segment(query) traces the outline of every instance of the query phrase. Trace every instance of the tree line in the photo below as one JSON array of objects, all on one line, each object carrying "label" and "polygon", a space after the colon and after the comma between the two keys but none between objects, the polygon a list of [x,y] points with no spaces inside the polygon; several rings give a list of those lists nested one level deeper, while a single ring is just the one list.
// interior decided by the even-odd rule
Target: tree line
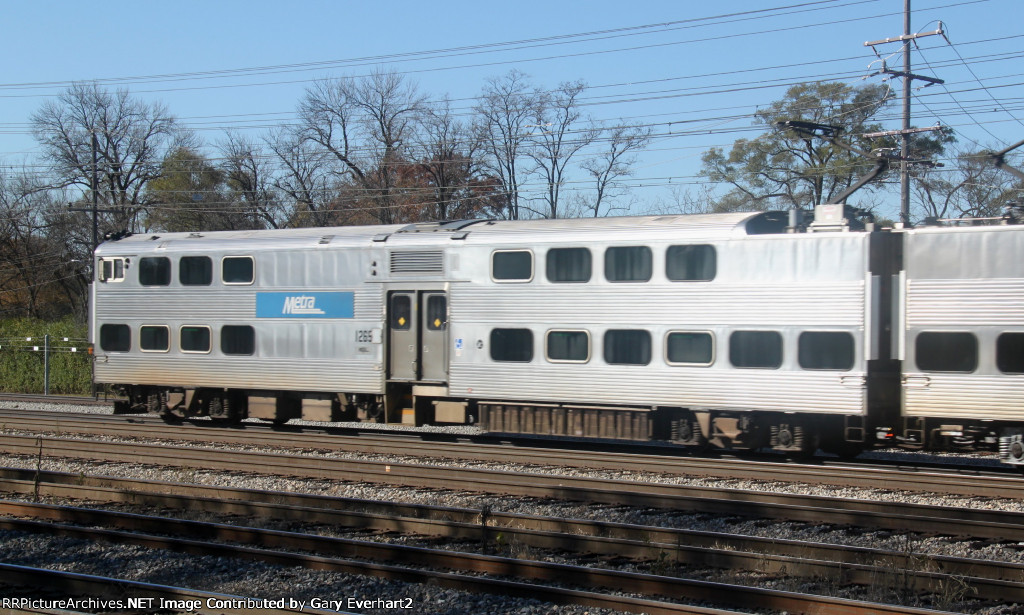
[{"label": "tree line", "polygon": [[[596,121],[585,113],[586,83],[572,80],[544,90],[518,70],[488,80],[468,110],[458,110],[450,99],[432,100],[403,75],[379,69],[368,76],[327,79],[310,84],[297,104],[294,121],[257,135],[228,130],[208,144],[159,103],[143,101],[122,90],[110,91],[93,83],[77,83],[43,105],[30,118],[42,155],[33,167],[0,169],[0,315],[52,318],[71,313],[84,318],[91,265],[93,201],[99,212],[99,231],[161,232],[259,229],[422,222],[484,217],[506,219],[602,216],[625,211],[631,203],[628,185],[638,156],[658,136],[650,126]],[[797,120],[834,125],[844,142],[866,151],[895,147],[895,139],[863,136],[878,131],[893,97],[886,86],[818,82],[791,86],[784,97],[757,111],[752,122],[759,136],[704,152],[700,174],[706,182],[674,193],[674,198],[631,210],[635,213],[696,213],[814,207],[840,193],[872,166],[872,162],[834,144],[779,128],[779,122]],[[1019,186],[976,151],[957,154],[950,168],[914,165],[917,217],[980,217],[994,212]],[[947,157],[956,140],[948,129],[916,136],[913,153],[923,160]],[[855,195],[859,207],[871,210],[883,208],[888,177]]]}]

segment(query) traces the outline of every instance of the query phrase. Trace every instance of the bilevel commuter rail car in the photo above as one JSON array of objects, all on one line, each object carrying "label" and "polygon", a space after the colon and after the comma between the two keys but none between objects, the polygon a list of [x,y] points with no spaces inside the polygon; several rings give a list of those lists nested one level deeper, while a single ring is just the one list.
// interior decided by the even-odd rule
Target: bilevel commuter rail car
[{"label": "bilevel commuter rail car", "polygon": [[842,206],[822,206],[805,228],[781,212],[522,221],[474,220],[433,224],[131,235],[106,241],[96,250],[91,319],[96,382],[120,387],[132,407],[181,417],[206,416],[225,421],[253,418],[479,424],[485,431],[571,437],[668,441],[691,446],[807,452],[817,448],[849,455],[886,439],[917,447],[1001,445],[1006,461],[1024,463],[1024,225],[880,230],[851,218]]}]

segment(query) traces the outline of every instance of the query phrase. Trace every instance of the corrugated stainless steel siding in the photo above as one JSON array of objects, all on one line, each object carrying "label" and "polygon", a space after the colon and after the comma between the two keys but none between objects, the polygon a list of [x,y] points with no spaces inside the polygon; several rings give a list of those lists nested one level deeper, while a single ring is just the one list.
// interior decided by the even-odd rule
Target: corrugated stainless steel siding
[{"label": "corrugated stainless steel siding", "polygon": [[639,325],[665,324],[682,326],[737,325],[767,327],[789,325],[864,327],[865,282],[805,285],[732,285],[725,283],[698,283],[621,285],[499,285],[475,287],[471,289],[453,288],[451,311],[453,323],[486,323],[506,325],[510,323],[558,325],[568,323]]},{"label": "corrugated stainless steel siding", "polygon": [[1024,279],[1018,278],[998,279],[967,279],[927,280],[909,279],[907,283],[906,300],[906,315],[908,328],[938,326],[942,327],[983,326],[1024,326]]},{"label": "corrugated stainless steel siding", "polygon": [[965,418],[980,420],[1000,420],[1019,421],[1024,420],[1024,383],[1021,376],[985,376],[974,374],[914,374],[911,379],[916,383],[904,386],[905,415],[910,416]]},{"label": "corrugated stainless steel siding", "polygon": [[249,357],[225,357],[214,355],[111,354],[96,358],[96,378],[98,382],[123,383],[140,383],[157,385],[232,388],[275,389],[310,391],[379,393],[383,391],[383,372],[379,362],[336,359],[303,359],[293,360]]},{"label": "corrugated stainless steel siding", "polygon": [[749,370],[675,367],[662,365],[634,366],[608,366],[596,360],[587,365],[563,365],[546,363],[542,360],[529,364],[490,364],[461,362],[452,364],[450,394],[498,399],[566,402],[587,400],[591,403],[622,404],[649,406],[707,407],[720,409],[794,411],[820,413],[863,413],[865,401],[862,372],[819,372],[776,370]]}]

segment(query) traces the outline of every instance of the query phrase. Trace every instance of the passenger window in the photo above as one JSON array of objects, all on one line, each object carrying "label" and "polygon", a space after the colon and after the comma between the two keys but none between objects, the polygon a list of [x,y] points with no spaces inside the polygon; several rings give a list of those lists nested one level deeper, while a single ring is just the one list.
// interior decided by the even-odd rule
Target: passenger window
[{"label": "passenger window", "polygon": [[650,280],[652,275],[652,253],[649,247],[643,246],[633,247],[610,247],[605,252],[605,278],[611,282],[645,282]]},{"label": "passenger window", "polygon": [[183,352],[204,353],[210,352],[211,348],[211,332],[209,327],[205,326],[183,326],[180,330],[180,347]]},{"label": "passenger window", "polygon": [[798,361],[801,368],[809,370],[835,370],[846,371],[853,368],[855,356],[855,346],[853,336],[847,332],[803,332],[798,339]]},{"label": "passenger window", "polygon": [[242,257],[225,257],[222,262],[222,280],[224,284],[252,284],[254,280],[254,261],[252,257],[248,256]]},{"label": "passenger window", "polygon": [[139,262],[139,281],[141,285],[148,286],[166,286],[170,284],[171,276],[171,268],[170,259],[166,257],[142,257]]},{"label": "passenger window", "polygon": [[578,362],[583,363],[590,360],[590,334],[585,331],[549,331],[546,336],[546,355],[548,360],[556,362]]},{"label": "passenger window", "polygon": [[102,350],[112,352],[128,352],[131,347],[131,339],[130,326],[123,324],[105,324],[100,327],[100,346]]},{"label": "passenger window", "polygon": [[405,294],[396,294],[392,295],[390,309],[390,327],[394,330],[407,330],[411,329],[412,306],[410,296]]},{"label": "passenger window", "polygon": [[502,362],[530,362],[533,358],[533,333],[528,329],[492,329],[490,336],[490,355],[492,360]]},{"label": "passenger window", "polygon": [[124,280],[126,267],[126,259],[122,258],[115,258],[111,259],[105,258],[99,260],[99,266],[97,270],[98,274],[98,278],[100,282],[119,282]]},{"label": "passenger window", "polygon": [[670,246],[666,253],[666,275],[669,280],[676,281],[709,281],[715,279],[717,266],[716,251],[712,245],[688,245]]},{"label": "passenger window", "polygon": [[736,331],[730,335],[729,345],[730,349],[730,362],[734,367],[742,368],[778,369],[781,365],[783,360],[783,340],[781,334],[774,331]]},{"label": "passenger window", "polygon": [[255,348],[255,341],[254,330],[252,326],[244,325],[226,325],[221,328],[221,353],[228,355],[253,355]]},{"label": "passenger window", "polygon": [[552,282],[588,282],[591,277],[591,254],[588,248],[556,248],[548,251],[546,258],[546,267],[547,279]]},{"label": "passenger window", "polygon": [[915,352],[917,368],[923,371],[938,372],[957,372],[968,373],[972,372],[977,368],[978,358],[978,344],[977,339],[973,334],[965,332],[920,332],[915,341]]},{"label": "passenger window", "polygon": [[442,295],[429,295],[427,301],[427,329],[434,331],[445,330],[447,327],[447,304],[446,297]]},{"label": "passenger window", "polygon": [[998,368],[1001,372],[1009,374],[1024,374],[1024,333],[1003,333],[997,338],[996,359]]},{"label": "passenger window", "polygon": [[645,330],[608,330],[604,336],[604,361],[609,364],[632,365],[646,365],[650,363],[651,357],[651,337],[649,332]]},{"label": "passenger window", "polygon": [[212,261],[209,257],[203,256],[185,256],[180,259],[179,264],[179,282],[183,285],[210,285],[212,282]]},{"label": "passenger window", "polygon": [[169,349],[169,327],[165,326],[142,326],[140,329],[140,336],[139,343],[141,351],[156,352],[167,352]]},{"label": "passenger window", "polygon": [[666,350],[666,359],[669,364],[687,364],[710,365],[713,361],[713,338],[711,334],[706,332],[670,332],[667,337]]},{"label": "passenger window", "polygon": [[524,250],[514,251],[497,251],[492,254],[491,267],[492,279],[496,281],[509,282],[521,282],[530,281],[533,277],[533,256],[532,252]]}]

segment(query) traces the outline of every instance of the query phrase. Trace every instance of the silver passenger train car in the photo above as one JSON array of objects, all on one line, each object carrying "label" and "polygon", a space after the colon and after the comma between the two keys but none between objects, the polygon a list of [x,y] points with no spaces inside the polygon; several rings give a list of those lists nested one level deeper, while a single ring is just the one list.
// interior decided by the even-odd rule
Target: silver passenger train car
[{"label": "silver passenger train car", "polygon": [[695,446],[853,453],[882,437],[914,444],[993,442],[1001,434],[1005,456],[1022,461],[1020,410],[1024,395],[1024,273],[1014,277],[1024,244],[1020,226],[855,232],[840,215],[838,224],[816,223],[806,233],[789,226],[785,214],[765,213],[522,221],[468,221],[413,225],[137,235],[106,242],[97,249],[91,320],[96,382],[120,386],[132,407],[185,417],[203,415],[229,421],[243,418],[477,423],[487,431],[638,440],[657,439]]}]

